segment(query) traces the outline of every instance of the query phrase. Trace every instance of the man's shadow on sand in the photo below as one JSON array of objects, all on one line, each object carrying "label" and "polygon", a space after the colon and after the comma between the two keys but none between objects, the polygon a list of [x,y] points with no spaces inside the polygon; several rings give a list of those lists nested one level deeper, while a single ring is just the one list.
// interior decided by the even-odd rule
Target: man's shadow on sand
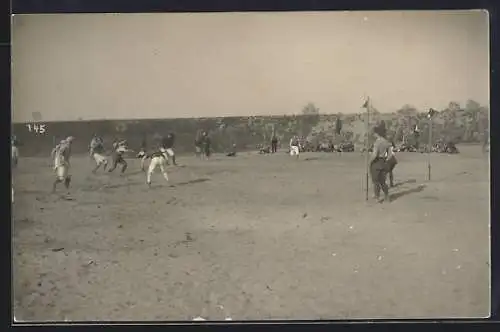
[{"label": "man's shadow on sand", "polygon": [[[415,193],[421,192],[426,188],[426,184],[421,184],[416,187],[401,191],[390,195],[391,199],[391,201],[393,201],[404,196]],[[416,179],[411,179],[402,182],[396,183],[393,188],[397,188],[401,186],[402,185],[409,183],[416,183]]]}]

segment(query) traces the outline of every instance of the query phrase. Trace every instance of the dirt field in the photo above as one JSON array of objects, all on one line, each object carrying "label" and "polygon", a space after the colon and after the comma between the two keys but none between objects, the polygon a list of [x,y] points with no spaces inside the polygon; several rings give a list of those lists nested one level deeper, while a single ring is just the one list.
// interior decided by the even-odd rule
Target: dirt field
[{"label": "dirt field", "polygon": [[395,199],[390,205],[364,201],[364,157],[357,153],[344,154],[304,153],[298,162],[283,153],[275,155],[242,154],[235,158],[217,156],[205,163],[190,156],[178,158],[185,167],[169,168],[170,183],[166,185],[158,171],[153,175],[153,189],[148,189],[137,161],[131,160],[126,176],[90,173],[92,165],[88,157],[72,157],[72,201],[49,194],[53,177],[49,159],[22,158],[13,176],[15,195],[13,229],[14,312],[17,320],[190,320],[197,316],[212,320],[222,320],[228,315],[234,320],[479,317],[489,316],[489,161],[478,146],[462,146],[460,155],[432,155],[433,177],[431,183],[426,181],[426,154],[400,153],[395,175],[398,186],[391,191]]}]

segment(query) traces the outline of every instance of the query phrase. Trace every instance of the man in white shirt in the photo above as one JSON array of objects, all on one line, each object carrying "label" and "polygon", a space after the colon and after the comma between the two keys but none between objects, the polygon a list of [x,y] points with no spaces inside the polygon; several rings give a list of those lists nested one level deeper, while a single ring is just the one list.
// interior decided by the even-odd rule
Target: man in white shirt
[{"label": "man in white shirt", "polygon": [[151,186],[151,176],[157,167],[159,167],[163,176],[168,183],[169,180],[168,175],[166,170],[167,160],[165,156],[165,153],[161,151],[158,148],[158,151],[156,151],[149,155],[145,155],[142,159],[143,163],[145,159],[150,158],[151,160],[148,169],[146,178],[146,182],[148,186]]}]

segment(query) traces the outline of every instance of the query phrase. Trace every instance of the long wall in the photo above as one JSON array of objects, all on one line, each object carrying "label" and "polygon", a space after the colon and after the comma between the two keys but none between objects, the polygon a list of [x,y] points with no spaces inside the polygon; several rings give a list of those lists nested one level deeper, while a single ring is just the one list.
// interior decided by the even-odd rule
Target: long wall
[{"label": "long wall", "polygon": [[[95,132],[103,138],[108,149],[114,139],[127,139],[131,149],[138,150],[145,139],[149,148],[153,146],[156,138],[171,132],[177,134],[176,151],[182,153],[192,153],[194,149],[194,140],[198,131],[203,130],[208,132],[212,139],[214,152],[224,152],[235,142],[239,150],[255,149],[256,144],[269,142],[273,132],[285,143],[291,135],[296,134],[318,140],[329,139],[347,139],[357,143],[364,143],[366,129],[363,114],[340,115],[343,124],[341,136],[335,136],[335,125],[338,115],[321,114],[317,115],[205,118],[127,120],[115,120],[39,123],[38,126],[44,125],[45,133],[33,131],[34,124],[13,124],[13,132],[21,143],[20,150],[23,156],[47,156],[56,142],[70,135],[75,137],[74,153],[87,153],[89,142]],[[481,117],[474,113],[459,111],[442,111],[435,117],[432,137],[462,142],[482,141],[484,137],[484,129],[488,128],[488,114],[484,111]],[[392,113],[384,114],[376,112],[370,118],[372,124],[381,120],[385,121],[390,134],[398,142],[404,134],[407,138],[412,127],[418,124],[422,131],[421,140],[426,143],[428,134],[428,124],[425,113]],[[27,125],[31,125],[31,133]]]},{"label": "long wall", "polygon": [[28,124],[32,127],[30,132],[27,123],[19,124],[13,124],[13,132],[20,143],[20,150],[23,156],[43,156],[49,155],[53,146],[62,139],[70,135],[75,137],[73,152],[77,154],[87,152],[89,143],[94,133],[98,133],[104,140],[108,149],[114,139],[127,139],[131,148],[137,150],[145,139],[148,146],[154,145],[155,139],[172,131],[176,134],[176,150],[181,153],[194,152],[194,140],[198,131],[203,130],[208,132],[212,139],[213,147],[216,152],[224,152],[231,144],[236,143],[240,150],[256,148],[254,146],[270,139],[274,124],[277,134],[283,139],[287,139],[292,133],[296,132],[297,122],[291,117],[283,117],[229,118],[172,119],[83,121],[73,122],[37,122],[37,127],[44,125],[45,133],[35,132],[33,123]]}]

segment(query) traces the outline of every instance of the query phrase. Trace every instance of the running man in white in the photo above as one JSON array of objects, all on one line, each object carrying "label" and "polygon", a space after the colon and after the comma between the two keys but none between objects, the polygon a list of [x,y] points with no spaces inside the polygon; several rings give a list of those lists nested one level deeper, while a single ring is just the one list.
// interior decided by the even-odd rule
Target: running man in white
[{"label": "running man in white", "polygon": [[108,164],[108,161],[104,154],[104,146],[102,138],[98,137],[96,133],[94,135],[91,142],[90,141],[89,149],[90,157],[93,158],[96,163],[96,167],[91,172],[95,174],[100,167],[102,164],[105,172]]},{"label": "running man in white", "polygon": [[70,162],[71,152],[71,145],[75,137],[70,136],[65,140],[61,141],[61,143],[53,150],[54,162],[54,168],[56,172],[56,179],[53,184],[53,188],[52,192],[55,193],[56,189],[58,183],[64,182],[66,189],[68,189],[71,181],[71,175],[69,175]]},{"label": "running man in white", "polygon": [[157,167],[159,167],[163,175],[163,176],[168,183],[169,180],[168,175],[166,170],[167,160],[164,152],[158,150],[158,151],[155,152],[149,155],[145,155],[142,160],[142,165],[146,159],[150,158],[151,160],[147,173],[146,183],[150,186],[151,186],[151,176]]},{"label": "running man in white", "polygon": [[292,156],[296,156],[297,160],[299,157],[299,140],[297,135],[294,135],[290,140],[289,147],[290,145],[290,155]]}]

